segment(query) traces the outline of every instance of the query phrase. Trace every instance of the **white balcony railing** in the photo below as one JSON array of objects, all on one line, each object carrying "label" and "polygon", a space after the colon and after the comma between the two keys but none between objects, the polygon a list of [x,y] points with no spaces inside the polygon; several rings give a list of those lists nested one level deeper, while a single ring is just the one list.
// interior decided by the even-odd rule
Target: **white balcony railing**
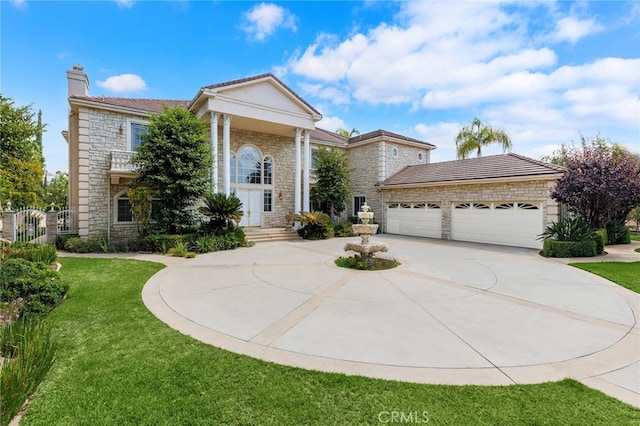
[{"label": "white balcony railing", "polygon": [[130,151],[126,151],[112,150],[111,153],[111,171],[122,172],[135,172],[136,168],[132,162],[135,152]]}]

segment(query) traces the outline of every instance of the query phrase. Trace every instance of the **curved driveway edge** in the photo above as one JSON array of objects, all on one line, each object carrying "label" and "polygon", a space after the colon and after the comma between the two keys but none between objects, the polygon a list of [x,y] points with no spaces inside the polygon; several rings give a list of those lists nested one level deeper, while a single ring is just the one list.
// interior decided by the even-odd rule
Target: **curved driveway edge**
[{"label": "curved driveway edge", "polygon": [[592,274],[541,257],[525,249],[383,235],[375,238],[390,245],[389,254],[402,262],[401,268],[377,272],[348,270],[336,267],[332,261],[343,253],[342,246],[351,239],[262,243],[250,248],[200,255],[195,259],[175,262],[152,277],[141,293],[146,307],[169,326],[208,344],[264,360],[309,369],[421,383],[498,385],[552,381],[571,377],[636,406],[640,406],[640,327],[636,320],[640,311],[640,296]]}]

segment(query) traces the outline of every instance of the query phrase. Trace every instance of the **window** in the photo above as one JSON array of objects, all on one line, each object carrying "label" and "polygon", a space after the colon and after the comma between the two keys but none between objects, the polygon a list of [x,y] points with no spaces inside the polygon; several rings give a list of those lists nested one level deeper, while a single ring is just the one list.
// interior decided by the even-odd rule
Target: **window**
[{"label": "window", "polygon": [[264,190],[263,193],[263,211],[266,212],[271,212],[272,210],[272,190]]},{"label": "window", "polygon": [[131,222],[133,221],[130,201],[125,192],[117,198],[117,222]]},{"label": "window", "polygon": [[311,148],[310,163],[310,169],[315,170],[316,168],[317,162],[317,158],[318,148]]},{"label": "window", "polygon": [[427,206],[427,208],[432,209],[440,209],[440,205],[432,203],[428,203]]},{"label": "window", "polygon": [[273,184],[273,180],[272,176],[273,172],[273,160],[271,157],[267,156],[266,158],[265,156],[263,163],[264,177],[263,182],[265,185],[269,185]]},{"label": "window", "polygon": [[399,208],[399,204],[397,203],[392,203],[394,204],[389,204],[389,206],[387,207],[392,208]]},{"label": "window", "polygon": [[426,204],[424,203],[417,203],[413,205],[413,208],[416,209],[424,209],[426,208]]},{"label": "window", "polygon": [[418,155],[418,161],[422,162],[424,157],[424,154],[421,152],[419,152]]},{"label": "window", "polygon": [[391,151],[391,155],[394,159],[395,158],[398,156],[398,149],[396,147],[392,147]]},{"label": "window", "polygon": [[142,136],[147,134],[147,125],[143,123],[139,122],[129,122],[130,130],[130,135],[129,146],[131,151],[137,151],[142,143]]},{"label": "window", "polygon": [[471,207],[471,203],[460,203],[455,206],[455,209],[470,209]]},{"label": "window", "polygon": [[260,154],[257,149],[249,146],[245,146],[238,151],[238,164],[237,173],[238,183],[261,184],[262,168],[262,159]]},{"label": "window", "polygon": [[490,209],[490,207],[488,205],[480,203],[474,203],[473,208],[476,209]]},{"label": "window", "polygon": [[518,209],[525,210],[537,210],[540,208],[537,206],[532,204],[526,203],[519,203],[518,205]]},{"label": "window", "polygon": [[232,152],[230,155],[230,182],[232,183],[236,183],[236,157],[235,153]]},{"label": "window", "polygon": [[512,203],[503,203],[498,205],[494,208],[497,210],[510,210],[514,209],[514,204]]},{"label": "window", "polygon": [[353,215],[356,216],[359,211],[361,211],[362,204],[363,205],[366,201],[366,197],[364,196],[354,196],[353,201]]}]

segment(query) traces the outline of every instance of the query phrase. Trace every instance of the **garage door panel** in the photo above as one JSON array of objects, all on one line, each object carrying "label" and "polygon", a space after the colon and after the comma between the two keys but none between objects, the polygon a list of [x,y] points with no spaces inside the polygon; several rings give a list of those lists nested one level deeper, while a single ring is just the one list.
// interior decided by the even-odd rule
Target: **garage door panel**
[{"label": "garage door panel", "polygon": [[[458,209],[453,206],[452,215],[452,239],[456,240],[489,243],[522,247],[540,248],[543,244],[536,239],[543,229],[542,211],[538,209],[525,209],[517,208],[515,203],[502,204],[498,203],[482,203],[491,205],[491,209],[478,209],[472,208]],[[474,203],[465,203],[462,205],[470,205]],[[494,208],[500,205],[504,208]]]},{"label": "garage door panel", "polygon": [[387,225],[386,232],[402,235],[417,236],[435,238],[441,238],[441,209],[421,207],[417,208],[403,208],[399,207],[387,209]]}]

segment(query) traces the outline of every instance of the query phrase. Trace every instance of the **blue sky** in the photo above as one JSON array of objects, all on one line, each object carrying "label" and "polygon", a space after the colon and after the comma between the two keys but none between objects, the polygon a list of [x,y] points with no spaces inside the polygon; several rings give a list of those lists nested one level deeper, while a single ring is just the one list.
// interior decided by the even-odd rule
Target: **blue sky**
[{"label": "blue sky", "polygon": [[[433,143],[439,148],[432,153],[432,161],[455,160],[455,134],[476,116],[486,124],[509,131],[515,152],[537,158],[550,153],[559,144],[579,141],[579,135],[600,135],[640,153],[640,2],[636,1],[488,1],[445,2],[441,1],[238,2],[234,1],[17,1],[1,0],[0,91],[19,105],[32,104],[34,111],[41,109],[48,127],[43,139],[48,171],[67,170],[66,143],[59,133],[67,128],[66,70],[81,63],[90,77],[90,95],[191,100],[202,86],[272,71],[325,116],[318,126],[334,131],[341,127],[366,132],[382,128]],[[488,149],[484,155],[501,153],[498,147]]]}]

